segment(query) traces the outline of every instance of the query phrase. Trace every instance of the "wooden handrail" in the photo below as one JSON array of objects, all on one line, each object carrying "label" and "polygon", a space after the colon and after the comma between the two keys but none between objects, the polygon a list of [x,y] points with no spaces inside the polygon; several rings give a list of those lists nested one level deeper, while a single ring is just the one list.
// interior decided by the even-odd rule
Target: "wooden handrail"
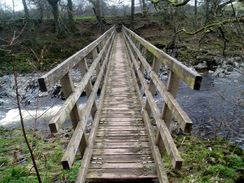
[{"label": "wooden handrail", "polygon": [[[149,140],[152,150],[152,154],[156,164],[158,177],[159,178],[159,182],[167,183],[169,182],[165,170],[160,153],[160,152],[155,143],[155,137],[152,126],[150,122],[150,119],[148,114],[146,110],[143,109],[142,111],[142,115],[145,126],[149,136]],[[136,71],[135,71],[133,62],[135,61],[135,58],[130,49],[128,43],[125,38],[125,42],[128,49],[128,53],[130,56],[132,61],[130,63],[129,61],[130,68],[134,82],[137,83],[136,87],[136,91],[139,97],[141,105],[143,106],[144,102],[142,101],[144,101],[141,95],[141,91],[139,87],[138,78],[137,76],[136,78]],[[137,68],[138,70],[140,69],[138,68]],[[168,130],[167,128],[166,130]]]},{"label": "wooden handrail", "polygon": [[123,25],[123,30],[127,32],[128,34],[134,38],[144,47],[150,52],[163,64],[168,66],[171,71],[172,71],[183,81],[191,88],[195,90],[199,90],[201,85],[202,77],[196,72],[187,67],[183,64],[174,58],[170,56],[150,43],[135,33],[124,26]]},{"label": "wooden handrail", "polygon": [[48,90],[48,87],[52,86],[56,83],[64,76],[68,73],[70,69],[71,69],[75,66],[90,53],[102,42],[115,30],[115,27],[113,26],[101,36],[96,40],[91,43],[87,46],[70,57],[61,63],[56,67],[51,70],[47,73],[38,79],[39,85],[41,91],[44,92]]},{"label": "wooden handrail", "polygon": [[114,31],[111,36],[107,40],[104,47],[100,52],[97,57],[93,62],[86,74],[83,77],[81,81],[78,85],[78,86],[75,90],[66,100],[64,104],[55,116],[56,117],[52,118],[50,122],[49,121],[49,126],[52,133],[56,133],[60,127],[66,119],[67,116],[71,111],[82,93],[86,87],[94,72],[98,64],[101,60],[102,57],[105,53],[106,52],[111,40],[113,36]]},{"label": "wooden handrail", "polygon": [[[70,140],[66,150],[63,156],[61,161],[64,169],[70,169],[74,161],[76,153],[77,153],[79,146],[81,140],[90,114],[91,113],[92,105],[94,104],[100,84],[104,75],[105,69],[106,66],[108,61],[110,52],[112,45],[111,43],[106,53],[106,56],[103,63],[98,75],[91,94],[90,95],[88,99],[84,109],[82,118],[80,122],[78,124]],[[112,38],[112,43],[113,41],[113,39],[114,35]]]},{"label": "wooden handrail", "polygon": [[134,44],[127,34],[125,34],[125,38],[129,41],[128,42],[133,49],[136,54],[136,55],[140,60],[143,66],[147,72],[154,84],[158,90],[160,94],[164,99],[165,102],[170,109],[172,112],[173,110],[173,115],[179,124],[181,128],[184,132],[190,132],[192,127],[192,122],[188,116],[180,106],[176,100],[172,95],[171,93],[167,91],[167,87],[165,85],[160,79],[157,75],[152,69],[152,68],[148,63],[139,50]]},{"label": "wooden handrail", "polygon": [[133,65],[135,72],[136,72],[143,89],[147,98],[148,103],[152,112],[153,118],[155,119],[157,127],[162,138],[167,151],[171,159],[173,167],[176,169],[180,169],[183,161],[181,157],[180,156],[172,137],[167,127],[162,119],[160,119],[160,113],[158,108],[155,102],[151,93],[148,88],[147,84],[145,82],[144,77],[141,71],[140,70],[140,66],[136,60],[135,56],[134,55],[128,42],[128,39],[131,39],[127,37],[127,39],[125,39],[127,42],[127,47],[129,51],[129,54],[133,63]]}]

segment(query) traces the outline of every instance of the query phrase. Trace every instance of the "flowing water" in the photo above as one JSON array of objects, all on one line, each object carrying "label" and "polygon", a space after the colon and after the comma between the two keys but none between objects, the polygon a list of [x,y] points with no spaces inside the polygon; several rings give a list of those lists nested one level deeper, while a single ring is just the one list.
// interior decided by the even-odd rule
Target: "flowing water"
[{"label": "flowing water", "polygon": [[[214,77],[210,74],[203,74],[203,80],[201,90],[197,91],[192,90],[182,83],[180,85],[177,97],[179,103],[193,121],[193,134],[206,138],[211,138],[220,135],[239,145],[244,149],[244,78],[242,74],[234,70],[230,75],[225,76],[224,78]],[[22,109],[25,123],[27,127],[36,127],[37,129],[48,130],[48,122],[53,115],[59,110],[64,101],[59,98],[61,97],[55,97],[48,95],[41,97],[35,97],[41,95],[36,88],[29,96],[30,100],[23,102]],[[0,95],[0,126],[15,128],[20,127],[19,116],[14,96],[6,96]],[[79,103],[83,107],[87,97],[81,97]],[[163,103],[160,97],[156,96],[159,107],[162,107]],[[2,89],[9,93],[14,91],[9,91],[5,88],[2,87]],[[29,79],[24,77],[21,79],[26,82]],[[0,92],[1,94],[1,86],[0,88]]]}]

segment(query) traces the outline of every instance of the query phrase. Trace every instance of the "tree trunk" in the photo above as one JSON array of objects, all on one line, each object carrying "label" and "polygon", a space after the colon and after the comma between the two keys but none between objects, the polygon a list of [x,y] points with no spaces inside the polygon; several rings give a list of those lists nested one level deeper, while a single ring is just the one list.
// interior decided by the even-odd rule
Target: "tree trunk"
[{"label": "tree trunk", "polygon": [[134,16],[135,8],[134,3],[135,5],[135,0],[131,0],[131,28],[133,31],[134,27]]},{"label": "tree trunk", "polygon": [[210,13],[210,0],[205,0],[205,25],[207,25],[209,21],[210,17],[209,15]]},{"label": "tree trunk", "polygon": [[25,17],[26,21],[29,21],[29,11],[27,5],[26,0],[22,0],[23,8],[24,6]]},{"label": "tree trunk", "polygon": [[43,4],[44,2],[39,0],[38,2],[39,14],[39,18],[41,24],[43,22],[44,12],[44,5]]},{"label": "tree trunk", "polygon": [[15,2],[16,1],[12,0],[12,4],[13,8],[12,9],[13,17],[15,20],[16,15],[15,17]]},{"label": "tree trunk", "polygon": [[53,17],[54,19],[55,29],[58,34],[64,33],[63,32],[60,24],[59,15],[59,9],[58,4],[59,0],[48,0],[49,4],[51,5]]},{"label": "tree trunk", "polygon": [[146,16],[147,16],[147,8],[145,0],[142,0],[143,11],[143,15]]},{"label": "tree trunk", "polygon": [[194,14],[195,20],[197,17],[197,5],[198,1],[196,0],[195,0],[194,5]]},{"label": "tree trunk", "polygon": [[100,4],[100,0],[96,0],[96,8],[95,6],[97,15],[101,21],[101,17]]},{"label": "tree trunk", "polygon": [[72,33],[75,29],[75,24],[73,14],[73,5],[72,0],[68,0],[67,2],[68,12],[68,16],[69,26],[70,26]]}]

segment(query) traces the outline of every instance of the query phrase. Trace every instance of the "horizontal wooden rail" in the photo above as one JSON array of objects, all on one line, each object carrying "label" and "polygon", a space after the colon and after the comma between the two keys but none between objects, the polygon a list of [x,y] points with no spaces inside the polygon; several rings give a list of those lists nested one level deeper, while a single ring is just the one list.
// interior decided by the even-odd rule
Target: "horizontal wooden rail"
[{"label": "horizontal wooden rail", "polygon": [[171,93],[167,91],[167,87],[165,85],[160,79],[157,74],[153,71],[151,67],[138,49],[131,40],[125,32],[125,36],[128,41],[130,45],[133,49],[136,54],[136,55],[140,60],[142,64],[145,69],[156,87],[160,94],[164,99],[165,102],[171,111],[173,116],[179,124],[181,128],[184,132],[190,132],[192,127],[192,121],[180,106],[176,100],[172,95]]},{"label": "horizontal wooden rail", "polygon": [[156,122],[157,128],[158,129],[161,136],[164,144],[169,155],[171,159],[172,164],[175,169],[180,169],[183,161],[181,157],[180,156],[172,137],[165,123],[161,118],[160,120],[160,113],[158,108],[154,100],[152,95],[149,90],[147,85],[144,79],[144,75],[143,74],[140,70],[140,66],[136,60],[136,59],[131,49],[129,43],[128,45],[128,40],[129,38],[127,36],[127,47],[129,51],[130,56],[133,63],[134,70],[136,71],[137,75],[144,90],[145,94],[147,98],[147,102],[149,103],[151,111],[152,111],[153,117]]},{"label": "horizontal wooden rail", "polygon": [[[142,110],[142,114],[144,123],[147,131],[148,133],[150,145],[152,150],[152,154],[155,161],[158,178],[160,183],[167,183],[169,182],[167,176],[166,171],[164,167],[160,152],[155,143],[155,136],[151,125],[149,116],[146,110]],[[135,58],[131,51],[131,50],[128,43],[125,38],[125,42],[128,49],[128,54],[130,55],[131,61],[129,64],[130,64],[130,68],[132,73],[133,79],[136,84],[136,91],[140,99],[140,102],[143,107],[143,103],[144,105],[143,99],[141,95],[141,91],[138,85],[140,84],[137,82],[136,71],[133,69],[134,65]],[[168,130],[167,128],[166,130]],[[131,63],[132,62],[134,63]],[[139,68],[138,69],[139,71]]]},{"label": "horizontal wooden rail", "polygon": [[113,32],[115,28],[114,26],[107,31],[100,37],[87,46],[70,57],[56,67],[51,70],[40,78],[38,80],[40,88],[40,90],[44,92],[48,90],[49,87],[54,85],[56,83],[64,76],[68,73],[70,69],[71,69],[75,66],[91,52],[103,41]]},{"label": "horizontal wooden rail", "polygon": [[[94,142],[99,123],[100,118],[102,111],[102,105],[104,100],[105,94],[105,87],[107,84],[108,83],[109,73],[111,62],[109,62],[107,67],[106,74],[104,80],[104,84],[102,88],[100,99],[98,106],[98,110],[95,116],[92,126],[91,131],[89,135],[88,144],[87,148],[85,149],[84,156],[82,161],[81,166],[76,179],[76,183],[85,183],[86,176],[88,169],[89,164],[91,159],[93,150]],[[109,55],[109,59],[110,61],[110,57]]]},{"label": "horizontal wooden rail", "polygon": [[67,116],[71,111],[74,106],[78,100],[80,96],[86,87],[93,74],[93,73],[97,67],[98,64],[103,56],[107,51],[108,47],[111,43],[111,39],[112,39],[114,33],[112,33],[112,34],[107,40],[104,47],[103,48],[98,55],[96,59],[95,59],[85,75],[83,77],[81,81],[78,85],[78,86],[75,90],[66,100],[64,104],[55,116],[54,119],[53,117],[49,123],[49,126],[52,133],[56,133],[60,127],[66,119]]},{"label": "horizontal wooden rail", "polygon": [[202,77],[196,72],[187,67],[183,64],[174,58],[170,56],[150,43],[144,39],[139,36],[135,33],[124,26],[123,27],[124,32],[127,32],[128,34],[129,35],[135,39],[144,47],[156,57],[159,61],[165,65],[167,65],[169,68],[171,70],[183,81],[191,88],[197,90],[199,90],[201,85]]},{"label": "horizontal wooden rail", "polygon": [[[92,107],[94,104],[97,94],[97,92],[101,83],[103,76],[105,72],[105,68],[107,64],[109,57],[110,52],[111,50],[112,44],[110,44],[110,45],[106,52],[106,56],[98,75],[94,86],[86,104],[83,112],[82,119],[78,124],[70,140],[66,150],[63,156],[61,161],[64,169],[70,169],[74,161],[76,153],[77,153],[79,146],[81,140],[84,133],[85,129],[89,116],[91,112]],[[113,42],[113,35],[111,42]]]}]

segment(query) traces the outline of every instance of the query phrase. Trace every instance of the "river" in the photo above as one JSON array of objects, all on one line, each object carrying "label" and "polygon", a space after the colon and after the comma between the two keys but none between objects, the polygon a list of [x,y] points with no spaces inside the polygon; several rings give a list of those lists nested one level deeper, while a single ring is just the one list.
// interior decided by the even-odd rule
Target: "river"
[{"label": "river", "polygon": [[[236,71],[234,71],[222,78],[213,76],[212,74],[203,74],[203,80],[201,88],[199,91],[194,91],[187,87],[184,83],[180,83],[179,90],[177,96],[177,100],[193,121],[193,129],[192,133],[203,138],[213,138],[217,136],[222,136],[234,143],[239,145],[244,148],[244,79],[243,74]],[[28,97],[22,97],[22,110],[26,127],[39,129],[40,130],[48,131],[48,121],[60,108],[64,102],[60,97],[39,93],[37,84],[34,84],[34,86],[27,96]],[[0,126],[11,128],[20,128],[19,116],[13,92],[14,92],[13,80],[12,76],[5,76],[5,79],[1,77],[0,98]],[[19,78],[22,93],[28,93],[26,90],[26,82],[37,78],[42,74],[38,74],[33,77],[29,76],[22,76]],[[81,96],[79,102],[82,108],[85,106],[86,96]],[[162,107],[163,103],[161,98],[159,96],[155,96],[159,107]],[[68,121],[66,125],[70,125]]]}]

